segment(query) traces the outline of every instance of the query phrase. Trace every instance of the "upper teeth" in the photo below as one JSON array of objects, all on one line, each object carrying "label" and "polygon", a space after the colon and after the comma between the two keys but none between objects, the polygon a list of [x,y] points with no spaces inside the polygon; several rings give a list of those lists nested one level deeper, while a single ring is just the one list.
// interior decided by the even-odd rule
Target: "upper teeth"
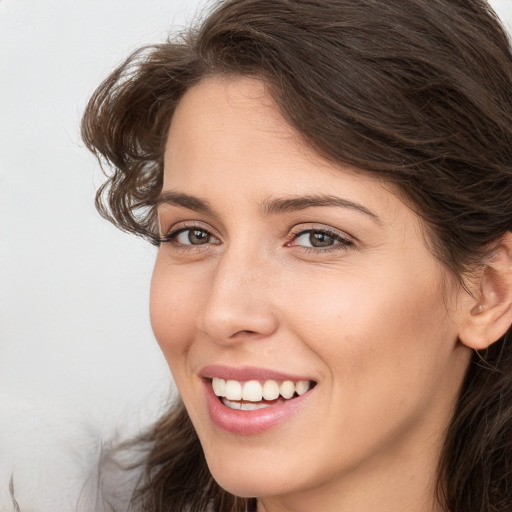
[{"label": "upper teeth", "polygon": [[263,399],[268,400],[274,400],[281,396],[286,399],[290,398],[296,393],[300,396],[310,389],[310,382],[306,380],[295,382],[288,380],[279,383],[274,380],[267,380],[262,383],[257,380],[252,380],[244,382],[240,382],[235,380],[226,380],[219,378],[213,378],[212,383],[213,389],[216,395],[220,397],[224,397],[230,400],[243,400],[257,402]]}]

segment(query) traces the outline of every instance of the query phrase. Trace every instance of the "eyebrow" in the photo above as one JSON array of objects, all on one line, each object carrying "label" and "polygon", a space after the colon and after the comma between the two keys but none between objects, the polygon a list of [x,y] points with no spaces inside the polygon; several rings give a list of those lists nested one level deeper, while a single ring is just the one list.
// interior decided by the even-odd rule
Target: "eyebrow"
[{"label": "eyebrow", "polygon": [[380,224],[380,218],[373,212],[364,206],[355,202],[335,196],[329,195],[306,195],[296,197],[271,199],[263,202],[262,209],[265,214],[270,215],[316,207],[333,206],[337,207],[348,208],[364,214],[370,217]]},{"label": "eyebrow", "polygon": [[[273,215],[316,207],[332,206],[352,209],[368,216],[380,224],[380,218],[373,212],[364,206],[355,202],[335,196],[329,195],[307,195],[294,197],[269,199],[264,200],[261,206],[261,211],[266,215]],[[214,210],[208,201],[204,199],[186,194],[173,191],[165,191],[160,194],[155,204],[157,207],[162,204],[182,207],[199,212],[214,215]]]},{"label": "eyebrow", "polygon": [[202,213],[214,214],[213,208],[211,206],[206,200],[186,194],[172,191],[165,191],[160,194],[156,201],[155,206],[157,207],[162,204],[166,204],[174,206],[179,206]]}]

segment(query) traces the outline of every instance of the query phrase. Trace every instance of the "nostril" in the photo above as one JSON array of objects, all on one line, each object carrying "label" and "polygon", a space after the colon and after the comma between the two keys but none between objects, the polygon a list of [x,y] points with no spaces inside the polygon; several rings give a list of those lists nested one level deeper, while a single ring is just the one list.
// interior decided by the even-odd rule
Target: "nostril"
[{"label": "nostril", "polygon": [[235,337],[239,335],[256,335],[258,334],[254,331],[250,330],[240,330],[232,335],[231,337]]},{"label": "nostril", "polygon": [[252,330],[239,330],[230,335],[227,339],[228,340],[234,342],[234,341],[255,340],[259,338],[260,337],[265,337],[262,334]]}]

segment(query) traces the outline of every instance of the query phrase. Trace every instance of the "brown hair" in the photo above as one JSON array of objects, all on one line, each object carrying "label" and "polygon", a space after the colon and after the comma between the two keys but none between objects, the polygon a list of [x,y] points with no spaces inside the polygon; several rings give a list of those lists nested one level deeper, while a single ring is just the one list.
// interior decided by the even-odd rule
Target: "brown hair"
[{"label": "brown hair", "polygon": [[[184,93],[192,86],[211,74],[256,76],[264,80],[283,115],[313,149],[332,161],[362,168],[392,183],[428,225],[432,252],[462,280],[464,274],[479,264],[490,247],[512,228],[512,54],[507,35],[485,0],[222,0],[201,25],[174,40],[137,51],[99,87],[88,104],[81,129],[85,143],[111,171],[96,197],[99,212],[124,230],[141,235],[158,245],[154,204],[162,186],[163,156],[168,128],[174,110]],[[509,333],[483,353],[475,353],[449,428],[439,468],[438,500],[451,512],[510,512],[512,505],[512,353]],[[182,404],[178,402],[144,439],[151,447],[146,463],[145,479],[134,499],[149,511],[244,511],[255,509],[255,500],[237,498],[220,489],[209,474],[199,442]]]}]

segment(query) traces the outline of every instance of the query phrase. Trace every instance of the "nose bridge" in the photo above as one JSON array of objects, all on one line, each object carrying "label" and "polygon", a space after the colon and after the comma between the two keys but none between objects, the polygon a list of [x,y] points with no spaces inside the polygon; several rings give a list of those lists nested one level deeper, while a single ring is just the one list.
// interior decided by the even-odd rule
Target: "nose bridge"
[{"label": "nose bridge", "polygon": [[211,288],[203,310],[201,330],[209,336],[219,342],[227,342],[247,336],[268,336],[276,329],[276,317],[268,284],[272,273],[268,259],[259,251],[250,249],[244,244],[233,244],[220,256],[216,265],[211,283]]}]

